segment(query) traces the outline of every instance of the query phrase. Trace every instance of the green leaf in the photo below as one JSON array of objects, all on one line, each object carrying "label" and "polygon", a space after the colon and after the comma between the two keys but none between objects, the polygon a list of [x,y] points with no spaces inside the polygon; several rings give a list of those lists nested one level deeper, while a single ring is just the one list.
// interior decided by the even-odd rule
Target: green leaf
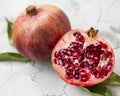
[{"label": "green leaf", "polygon": [[82,88],[87,92],[91,94],[93,96],[112,96],[112,94],[111,90],[104,86],[105,85],[100,84],[98,85],[87,87]]},{"label": "green leaf", "polygon": [[89,93],[93,96],[105,96],[103,95],[98,93],[94,93],[90,91],[86,88],[85,87],[81,87],[83,90]]},{"label": "green leaf", "polygon": [[26,62],[30,61],[30,60],[17,53],[8,52],[6,53],[0,53],[0,61],[4,61],[8,60],[15,61],[19,61]]},{"label": "green leaf", "polygon": [[107,85],[113,84],[118,85],[120,85],[120,76],[113,72],[111,75],[106,81],[102,82],[102,84]]},{"label": "green leaf", "polygon": [[7,27],[8,37],[9,41],[11,45],[13,45],[12,34],[12,27],[13,23],[6,18],[5,18],[7,22],[8,28]]}]

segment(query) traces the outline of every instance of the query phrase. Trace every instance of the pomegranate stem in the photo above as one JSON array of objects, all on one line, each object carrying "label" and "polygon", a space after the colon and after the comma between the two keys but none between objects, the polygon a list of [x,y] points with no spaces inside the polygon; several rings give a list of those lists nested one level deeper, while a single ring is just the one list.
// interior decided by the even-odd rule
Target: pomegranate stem
[{"label": "pomegranate stem", "polygon": [[33,5],[29,5],[26,9],[26,13],[31,16],[36,15],[38,13],[36,8],[37,7]]},{"label": "pomegranate stem", "polygon": [[92,38],[96,36],[98,32],[98,30],[95,30],[92,26],[87,33],[89,35],[87,36]]}]

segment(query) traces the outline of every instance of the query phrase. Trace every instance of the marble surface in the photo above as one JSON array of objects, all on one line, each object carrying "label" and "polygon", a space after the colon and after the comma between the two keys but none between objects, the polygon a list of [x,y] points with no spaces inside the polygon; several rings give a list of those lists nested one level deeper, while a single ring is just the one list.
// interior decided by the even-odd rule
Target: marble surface
[{"label": "marble surface", "polygon": [[[78,28],[85,29],[85,30],[91,27],[92,26],[101,30],[100,35],[104,38],[111,44],[114,49],[116,59],[116,63],[114,71],[120,75],[120,58],[119,60],[120,54],[120,4],[120,0],[0,0],[0,52],[16,52],[16,49],[9,44],[7,36],[7,24],[4,18],[6,16],[9,20],[14,21],[15,17],[24,9],[29,5],[32,4],[38,5],[43,4],[52,4],[57,6],[61,8],[68,16],[71,22],[72,28]],[[46,61],[41,61],[29,62],[27,63],[10,61],[0,62],[0,96],[92,96],[81,89],[78,87],[69,85],[62,81],[52,68],[50,60]],[[113,93],[113,96],[120,96],[119,91],[120,87],[118,86],[109,86]]]}]

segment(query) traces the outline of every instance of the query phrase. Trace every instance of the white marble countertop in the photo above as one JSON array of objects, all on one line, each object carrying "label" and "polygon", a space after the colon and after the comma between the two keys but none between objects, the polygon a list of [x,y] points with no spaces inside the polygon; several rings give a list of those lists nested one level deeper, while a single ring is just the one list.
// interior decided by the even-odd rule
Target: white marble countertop
[{"label": "white marble countertop", "polygon": [[[57,6],[64,10],[64,11],[68,16],[71,22],[72,28],[78,28],[87,29],[92,26],[101,30],[100,35],[104,38],[111,44],[114,49],[115,54],[116,58],[116,63],[114,71],[118,74],[120,75],[120,57],[120,5],[120,0],[0,0],[0,52],[14,52],[17,50],[9,44],[7,34],[7,24],[4,18],[6,16],[9,20],[13,21],[18,14],[29,5],[32,4],[38,5],[43,4],[52,4]],[[0,96],[91,96],[91,95],[85,92],[78,87],[69,85],[62,81],[52,68],[51,63],[50,61],[35,61],[34,64],[30,63],[17,62],[11,61],[6,61],[4,62],[0,62]],[[119,91],[120,87],[118,86],[108,86],[112,89],[113,95],[114,96],[120,96]]]}]

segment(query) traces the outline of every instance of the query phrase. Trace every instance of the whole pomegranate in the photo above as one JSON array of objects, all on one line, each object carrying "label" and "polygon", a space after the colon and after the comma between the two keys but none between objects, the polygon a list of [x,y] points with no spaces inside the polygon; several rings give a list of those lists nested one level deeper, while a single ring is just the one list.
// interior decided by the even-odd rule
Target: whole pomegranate
[{"label": "whole pomegranate", "polygon": [[93,28],[91,28],[87,31],[79,30],[78,29],[67,32],[58,42],[52,52],[52,61],[53,67],[55,70],[63,80],[70,84],[76,85],[79,86],[91,86],[99,83],[102,82],[108,78],[112,72],[114,67],[115,59],[113,51],[110,45],[96,34],[99,32]]},{"label": "whole pomegranate", "polygon": [[32,60],[39,60],[44,58],[48,58],[49,57],[52,50],[55,45],[60,38],[64,34],[71,29],[71,26],[68,18],[64,12],[59,8],[55,6],[51,5],[47,5],[35,6],[31,5],[27,7],[25,11],[20,14],[16,19],[13,25],[12,31],[13,41],[14,45],[21,54],[26,57]]}]

